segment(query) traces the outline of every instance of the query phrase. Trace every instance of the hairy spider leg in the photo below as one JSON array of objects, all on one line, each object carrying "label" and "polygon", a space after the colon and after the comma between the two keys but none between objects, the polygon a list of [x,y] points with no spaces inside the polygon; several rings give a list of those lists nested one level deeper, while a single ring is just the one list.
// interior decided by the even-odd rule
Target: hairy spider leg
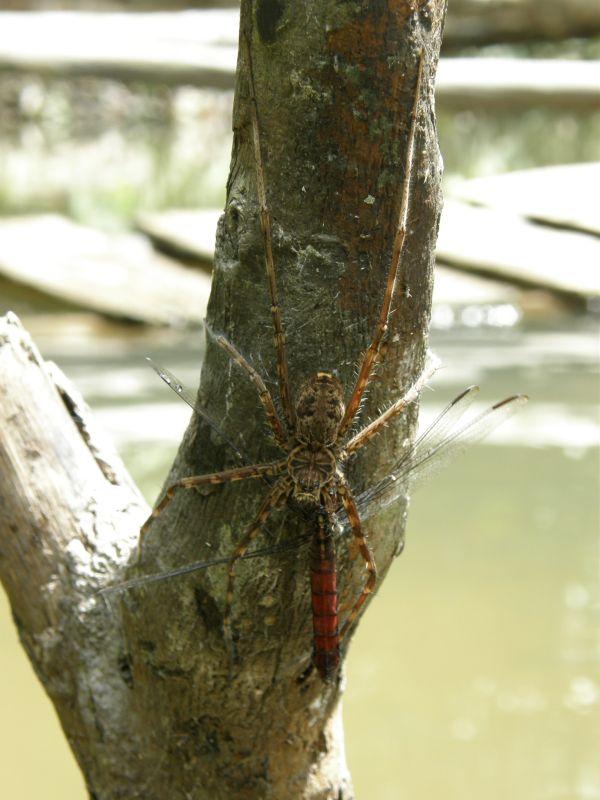
[{"label": "hairy spider leg", "polygon": [[228,563],[228,578],[226,600],[223,621],[223,630],[226,638],[229,642],[232,655],[234,654],[234,645],[231,628],[231,612],[233,600],[233,589],[235,577],[236,562],[245,555],[246,551],[258,534],[272,510],[279,506],[292,491],[292,481],[287,475],[275,483],[264,499],[253,521],[236,547]]},{"label": "hairy spider leg", "polygon": [[439,360],[431,359],[417,380],[404,395],[378,417],[362,429],[348,441],[345,447],[345,452],[349,455],[368,443],[374,436],[394,418],[403,411],[419,397],[425,386],[439,367]]},{"label": "hairy spider leg", "polygon": [[416,131],[424,61],[424,54],[421,50],[418,67],[416,85],[411,116],[412,120],[409,134],[399,218],[394,240],[390,268],[382,305],[372,341],[364,355],[355,387],[349,400],[339,430],[339,436],[343,435],[351,425],[359,408],[364,393],[378,358],[383,340],[387,335],[391,304],[395,291],[404,242],[406,236],[410,189]]},{"label": "hairy spider leg", "polygon": [[179,480],[168,487],[162,498],[141,528],[138,546],[138,564],[142,556],[145,537],[151,521],[159,516],[171,501],[177,489],[191,489],[206,485],[213,485],[252,478],[257,478],[278,475],[286,469],[287,462],[284,460],[272,463],[252,465],[219,472],[196,476],[187,477]]},{"label": "hairy spider leg", "polygon": [[216,343],[229,355],[231,359],[245,371],[257,390],[266,415],[267,421],[271,428],[277,442],[282,449],[287,450],[286,444],[287,438],[275,406],[271,395],[259,373],[253,368],[232,343],[227,340],[222,334],[218,334],[215,338]]},{"label": "hairy spider leg", "polygon": [[355,539],[358,545],[360,553],[363,557],[368,574],[366,582],[360,595],[350,612],[340,632],[340,642],[345,639],[367,598],[373,593],[377,580],[377,567],[371,550],[364,534],[355,500],[345,478],[341,477],[338,486],[338,494],[342,501]]},{"label": "hairy spider leg", "polygon": [[265,260],[271,306],[271,312],[274,329],[274,339],[277,356],[277,367],[280,396],[284,414],[288,427],[288,433],[294,432],[295,426],[295,411],[291,393],[285,343],[285,333],[281,310],[279,305],[272,244],[272,227],[271,218],[268,208],[260,136],[258,108],[255,91],[253,67],[250,42],[245,36],[249,70],[250,106],[252,132],[256,169],[257,192],[259,203],[261,228],[263,235],[265,247]]}]

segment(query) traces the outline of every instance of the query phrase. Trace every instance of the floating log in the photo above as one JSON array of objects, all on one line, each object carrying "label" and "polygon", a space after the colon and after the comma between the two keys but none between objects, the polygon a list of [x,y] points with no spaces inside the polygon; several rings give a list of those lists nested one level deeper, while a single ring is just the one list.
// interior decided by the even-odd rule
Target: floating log
[{"label": "floating log", "polygon": [[593,233],[600,234],[600,208],[598,200],[598,188],[600,184],[600,163],[585,163],[554,166],[512,172],[470,180],[453,187],[451,191],[453,197],[489,207],[512,212],[544,223]]},{"label": "floating log", "polygon": [[437,246],[437,259],[443,263],[527,285],[547,288],[588,300],[600,296],[600,239],[579,232],[567,231],[537,225],[513,214],[475,207],[455,200],[447,200],[444,205]]},{"label": "floating log", "polygon": [[210,277],[204,273],[189,270],[155,251],[144,237],[132,234],[112,235],[78,225],[57,215],[0,219],[0,275],[17,283],[28,286],[76,307],[81,307],[119,318],[161,325],[187,326],[200,324],[205,312],[210,290]]},{"label": "floating log", "polygon": [[499,42],[543,40],[558,40],[576,36],[594,36],[600,34],[600,4],[594,0],[507,0],[453,0],[450,5],[445,25],[444,40],[447,47],[463,47],[467,45],[481,45]]},{"label": "floating log", "polygon": [[211,267],[213,262],[217,224],[222,211],[215,209],[174,209],[169,211],[143,213],[137,216],[137,227],[160,247],[183,257],[199,261]]},{"label": "floating log", "polygon": [[[600,5],[594,0],[546,0],[542,3],[538,0],[459,0],[453,0],[449,7],[445,25],[443,47],[446,51],[459,47],[504,42],[552,40],[559,40],[571,37],[588,37],[600,34]],[[54,0],[5,0],[3,5],[6,9],[28,11],[54,8],[93,12],[132,11],[132,3],[125,0]],[[237,44],[237,27],[239,15],[239,3],[234,0],[195,0],[194,5],[195,9],[213,10],[217,8],[228,9],[228,17],[221,34],[234,44]],[[190,3],[185,0],[136,0],[135,12],[190,11]]]},{"label": "floating log", "polygon": [[[217,210],[195,210],[183,209],[164,212],[143,214],[138,219],[138,227],[160,246],[183,257],[209,263],[213,261],[216,226],[221,213]],[[522,293],[514,287],[502,282],[478,276],[462,274],[454,270],[441,267],[437,269],[433,300],[436,305],[446,304],[451,305],[519,303]]]},{"label": "floating log", "polygon": [[[519,302],[519,292],[498,282],[504,281],[546,289],[587,299],[600,295],[600,240],[594,236],[537,225],[512,213],[482,209],[454,200],[446,200],[443,210],[436,256],[440,263],[486,275],[486,279],[456,275],[446,270],[435,284],[434,303],[470,303]],[[173,210],[169,212],[143,215],[139,222],[141,230],[152,238],[187,257],[212,261],[215,229],[221,212],[214,210]]]},{"label": "floating log", "polygon": [[[237,56],[237,29],[239,25],[237,10],[207,10],[145,14],[140,13],[44,12],[7,12],[0,14],[0,69],[22,70],[54,76],[74,76],[89,75],[125,80],[138,80],[173,84],[188,83],[220,89],[233,89]],[[234,40],[227,33],[234,23],[236,32]]]},{"label": "floating log", "polygon": [[[238,15],[235,8],[150,14],[54,12],[21,13],[4,11],[0,18],[0,69],[14,69],[58,76],[92,75],[123,80],[129,79],[176,84],[186,83],[222,89],[233,89],[237,56]],[[440,61],[436,90],[437,102],[454,107],[540,105],[574,108],[600,108],[600,62],[585,60],[497,58],[445,58]]]},{"label": "floating log", "polygon": [[511,108],[523,106],[527,108],[534,105],[591,110],[600,109],[600,61],[582,61],[558,59],[489,58],[447,58],[441,60],[436,85],[436,96],[445,107],[460,108],[472,108],[476,106]]}]

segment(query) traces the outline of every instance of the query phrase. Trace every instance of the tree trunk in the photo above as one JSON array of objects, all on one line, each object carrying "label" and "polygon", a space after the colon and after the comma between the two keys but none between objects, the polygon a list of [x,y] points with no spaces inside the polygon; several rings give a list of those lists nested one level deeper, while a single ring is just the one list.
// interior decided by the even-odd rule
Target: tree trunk
[{"label": "tree trunk", "polygon": [[[104,510],[105,478],[78,486],[71,459],[66,459],[73,495],[35,499],[22,510],[29,480],[41,491],[48,474],[41,470],[15,483],[12,461],[0,479],[3,539],[18,532],[29,544],[25,553],[2,561],[20,630],[39,675],[50,692],[94,798],[196,798],[353,798],[344,757],[340,699],[343,679],[325,685],[309,668],[312,644],[307,550],[248,561],[238,567],[233,602],[234,660],[222,632],[228,570],[220,567],[126,592],[108,610],[92,591],[95,586],[117,582],[129,561],[140,509],[139,497],[128,487],[130,512]],[[275,357],[258,209],[249,102],[248,46],[251,50],[268,200],[272,215],[276,275],[286,331],[292,391],[317,370],[333,371],[351,394],[358,359],[370,341],[381,305],[398,218],[419,54],[425,54],[413,167],[409,221],[386,356],[361,413],[361,426],[412,384],[424,365],[434,249],[439,216],[441,167],[432,106],[445,3],[374,2],[359,4],[323,0],[299,4],[262,0],[242,3],[240,52],[234,115],[234,141],[226,207],[219,225],[209,323],[248,355],[277,397]],[[181,491],[147,531],[141,566],[130,570],[132,575],[158,572],[199,559],[229,554],[255,515],[266,488],[260,480],[213,486],[207,492]],[[246,375],[209,340],[198,400],[251,464],[282,456],[268,435],[258,396]],[[238,466],[233,450],[194,414],[168,480]],[[364,450],[347,471],[356,492],[383,476],[414,426],[414,408]],[[400,505],[366,528],[382,577],[401,548],[405,509]],[[342,616],[360,592],[366,578],[362,561],[343,540],[338,543]],[[290,541],[306,532],[307,520],[290,509],[273,514],[255,545]],[[32,590],[22,566],[29,558],[45,565],[41,588]],[[85,509],[86,518],[75,517],[67,536],[61,517],[75,507]],[[51,461],[59,440],[33,449]],[[25,445],[15,463],[34,459]],[[2,426],[7,453],[14,433]],[[103,521],[89,524],[90,505]]]}]

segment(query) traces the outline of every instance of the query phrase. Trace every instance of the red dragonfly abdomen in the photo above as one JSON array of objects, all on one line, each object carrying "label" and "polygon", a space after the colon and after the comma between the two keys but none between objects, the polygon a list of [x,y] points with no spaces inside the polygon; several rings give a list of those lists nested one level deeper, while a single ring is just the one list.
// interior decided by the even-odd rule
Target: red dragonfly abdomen
[{"label": "red dragonfly abdomen", "polygon": [[337,572],[335,548],[327,518],[319,513],[316,536],[314,540],[311,564],[311,589],[314,641],[313,659],[316,668],[323,680],[327,681],[332,679],[337,671],[340,660],[339,624],[338,609]]}]

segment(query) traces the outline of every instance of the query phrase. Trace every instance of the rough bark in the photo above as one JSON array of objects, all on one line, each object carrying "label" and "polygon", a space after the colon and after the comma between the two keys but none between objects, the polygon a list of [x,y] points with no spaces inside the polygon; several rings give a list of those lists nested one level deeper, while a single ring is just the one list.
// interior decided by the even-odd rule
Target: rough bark
[{"label": "rough bark", "polygon": [[[139,526],[148,508],[130,480],[120,460],[95,430],[84,403],[58,370],[45,363],[13,314],[0,320],[0,576],[8,596],[21,641],[38,676],[54,704],[67,737],[90,786],[102,786],[97,798],[137,796],[123,779],[128,759],[135,759],[139,743],[139,727],[132,716],[130,678],[125,644],[116,620],[96,594],[105,582],[119,577],[136,545]],[[105,789],[121,786],[120,792]]]},{"label": "rough bark", "polygon": [[[364,423],[412,383],[423,367],[431,293],[433,257],[440,207],[440,162],[432,105],[445,2],[356,2],[243,2],[241,28],[251,44],[269,201],[274,221],[274,250],[281,303],[286,326],[292,388],[318,369],[336,373],[350,394],[358,358],[370,340],[381,302],[398,216],[406,150],[419,53],[425,52],[425,68],[414,161],[409,227],[386,358],[361,414]],[[94,798],[311,798],[352,798],[353,792],[343,753],[340,698],[343,680],[327,685],[307,669],[312,654],[307,552],[301,549],[292,560],[275,555],[239,566],[232,614],[237,642],[234,662],[221,632],[227,571],[221,567],[126,593],[115,605],[113,617],[90,591],[100,580],[115,582],[130,558],[131,522],[116,525],[106,514],[112,531],[109,561],[104,541],[88,528],[86,541],[102,555],[102,566],[85,564],[77,595],[39,623],[40,637],[61,640],[63,627],[75,626],[59,692],[50,690]],[[234,142],[226,208],[219,225],[209,323],[247,353],[274,389],[275,364],[249,120],[247,56],[241,47],[234,115]],[[153,573],[208,556],[228,554],[252,518],[266,489],[262,483],[252,481],[181,493],[149,529],[141,565],[130,574]],[[278,453],[267,432],[256,393],[244,375],[209,341],[198,400],[251,462],[268,460]],[[167,481],[237,465],[231,449],[194,415]],[[350,483],[357,492],[383,474],[414,426],[414,408],[351,463]],[[382,578],[402,543],[404,508],[396,508],[367,529]],[[346,541],[338,545],[342,610],[359,594],[365,576],[361,561]],[[291,511],[276,512],[257,544],[292,540],[306,530],[306,520]],[[8,502],[2,533],[30,528],[33,550],[39,533],[30,513],[13,517],[11,493],[24,493],[25,482],[0,488]],[[11,596],[27,608],[31,592],[18,568]],[[53,543],[47,571],[61,573],[63,556]],[[29,651],[44,683],[48,682],[44,664],[31,646]],[[114,543],[125,529],[128,546],[114,554]],[[88,485],[72,502],[96,497]],[[22,632],[30,630],[25,614],[17,612]],[[98,659],[86,651],[97,640]],[[74,524],[71,541],[83,541]]]}]

